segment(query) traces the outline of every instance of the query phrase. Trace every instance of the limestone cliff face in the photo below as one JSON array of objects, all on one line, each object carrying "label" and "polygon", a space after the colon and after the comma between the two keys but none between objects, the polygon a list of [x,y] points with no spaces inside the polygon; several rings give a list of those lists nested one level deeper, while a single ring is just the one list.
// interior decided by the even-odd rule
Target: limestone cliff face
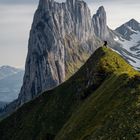
[{"label": "limestone cliff face", "polygon": [[93,16],[92,20],[95,31],[95,33],[100,39],[105,40],[109,37],[109,30],[107,24],[107,18],[105,10],[103,6],[100,6],[102,7],[98,7],[100,8],[98,9],[96,14],[94,15]]},{"label": "limestone cliff face", "polygon": [[94,34],[94,29],[92,25],[92,21],[89,9],[84,1],[74,0],[68,0],[64,3],[58,3],[52,0],[40,0],[38,8],[35,14],[30,35],[28,50],[28,54],[26,62],[25,74],[24,79],[23,85],[18,100],[20,105],[32,99],[45,90],[48,90],[53,88],[61,83],[75,72],[78,70],[78,69],[87,59],[94,51],[97,48],[99,41]]}]

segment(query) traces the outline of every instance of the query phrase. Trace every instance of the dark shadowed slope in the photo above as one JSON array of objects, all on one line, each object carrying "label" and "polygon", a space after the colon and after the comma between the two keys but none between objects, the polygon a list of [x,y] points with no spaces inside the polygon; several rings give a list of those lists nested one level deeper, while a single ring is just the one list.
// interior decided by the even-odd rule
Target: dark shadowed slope
[{"label": "dark shadowed slope", "polygon": [[110,49],[108,48],[102,47],[97,50],[80,70],[72,77],[67,81],[58,87],[53,90],[47,92],[43,94],[33,101],[29,102],[19,109],[12,115],[0,123],[0,140],[68,140],[93,140],[100,139],[107,140],[124,139],[131,140],[140,138],[139,136],[140,124],[140,111],[139,107],[140,91],[140,74],[136,71],[129,65],[128,65],[124,59]]}]

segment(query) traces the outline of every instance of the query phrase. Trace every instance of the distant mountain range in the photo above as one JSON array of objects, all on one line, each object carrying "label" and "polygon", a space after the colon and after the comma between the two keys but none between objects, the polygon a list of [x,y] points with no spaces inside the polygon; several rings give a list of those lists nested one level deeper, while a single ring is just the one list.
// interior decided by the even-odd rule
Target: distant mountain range
[{"label": "distant mountain range", "polygon": [[22,85],[23,80],[24,70],[19,69],[9,66],[1,66],[0,69],[0,107],[4,105],[6,102],[6,104],[16,99],[17,98],[20,91],[20,89]]},{"label": "distant mountain range", "polygon": [[0,69],[0,80],[12,75],[16,74],[22,70],[18,69],[17,69],[13,67],[6,65],[8,66],[4,65],[6,66],[1,66]]}]

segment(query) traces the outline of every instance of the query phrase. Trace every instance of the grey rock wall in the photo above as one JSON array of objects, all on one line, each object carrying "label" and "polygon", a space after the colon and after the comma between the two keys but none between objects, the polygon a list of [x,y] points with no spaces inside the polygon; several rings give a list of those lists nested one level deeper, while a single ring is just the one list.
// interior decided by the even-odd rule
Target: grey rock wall
[{"label": "grey rock wall", "polygon": [[18,99],[20,105],[30,100],[35,98],[39,94],[46,90],[49,90],[57,86],[61,83],[67,78],[71,76],[81,66],[94,51],[97,47],[99,43],[99,39],[95,36],[91,18],[90,11],[87,5],[84,1],[74,0],[67,0],[66,3],[58,3],[52,0],[40,0],[38,8],[35,14],[30,35],[28,50],[28,55],[27,55],[25,72],[23,85]]}]

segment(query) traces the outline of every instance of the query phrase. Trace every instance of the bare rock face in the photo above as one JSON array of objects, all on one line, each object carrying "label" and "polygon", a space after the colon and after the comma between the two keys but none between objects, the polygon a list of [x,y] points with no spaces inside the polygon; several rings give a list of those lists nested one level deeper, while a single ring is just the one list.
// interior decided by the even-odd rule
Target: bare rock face
[{"label": "bare rock face", "polygon": [[109,37],[109,31],[107,25],[107,19],[105,10],[103,6],[100,6],[102,7],[98,7],[100,8],[98,9],[96,14],[94,15],[93,16],[92,20],[95,31],[95,33],[100,39],[105,40]]},{"label": "bare rock face", "polygon": [[97,47],[100,41],[95,37],[89,8],[88,8],[86,3],[84,1],[74,0],[67,0],[66,3],[58,3],[52,0],[40,0],[38,8],[35,14],[30,35],[28,50],[28,54],[26,62],[25,75],[23,84],[18,100],[21,105],[26,102],[32,99],[45,90],[51,89],[57,86],[72,75],[81,66],[94,51]]}]

